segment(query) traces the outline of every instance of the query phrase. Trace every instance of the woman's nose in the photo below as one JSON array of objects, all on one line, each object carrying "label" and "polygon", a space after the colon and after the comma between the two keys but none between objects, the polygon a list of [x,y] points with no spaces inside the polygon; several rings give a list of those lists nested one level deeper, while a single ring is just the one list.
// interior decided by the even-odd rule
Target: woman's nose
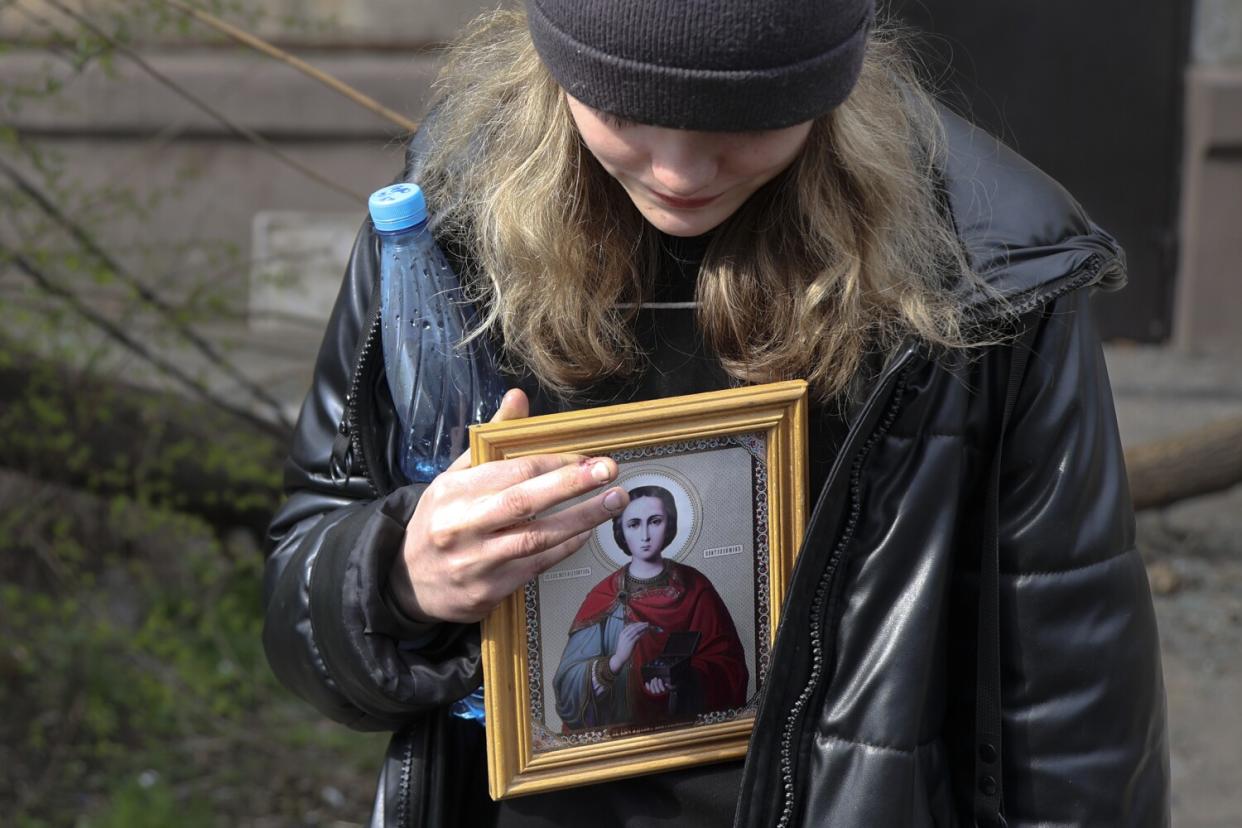
[{"label": "woman's nose", "polygon": [[663,131],[650,148],[652,177],[657,185],[668,195],[684,198],[706,195],[718,172],[718,161],[712,149],[713,143],[710,134],[668,129]]}]

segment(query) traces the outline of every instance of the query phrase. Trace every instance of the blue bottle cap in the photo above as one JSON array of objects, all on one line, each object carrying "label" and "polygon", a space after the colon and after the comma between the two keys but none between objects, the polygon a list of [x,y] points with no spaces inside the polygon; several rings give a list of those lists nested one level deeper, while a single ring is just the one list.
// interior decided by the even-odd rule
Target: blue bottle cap
[{"label": "blue bottle cap", "polygon": [[420,187],[411,183],[398,183],[376,191],[369,197],[369,210],[375,229],[382,231],[398,231],[407,229],[421,223],[427,219],[427,212],[425,198]]}]

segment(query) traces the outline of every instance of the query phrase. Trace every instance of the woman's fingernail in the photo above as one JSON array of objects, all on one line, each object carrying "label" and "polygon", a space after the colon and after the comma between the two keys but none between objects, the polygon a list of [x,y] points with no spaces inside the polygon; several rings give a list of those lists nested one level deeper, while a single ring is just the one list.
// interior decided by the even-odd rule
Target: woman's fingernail
[{"label": "woman's fingernail", "polygon": [[606,509],[612,513],[616,513],[621,511],[623,507],[623,499],[620,490],[613,490],[604,495],[603,504]]},{"label": "woman's fingernail", "polygon": [[596,461],[591,468],[591,474],[594,479],[601,483],[611,480],[613,475],[609,464],[603,461]]}]

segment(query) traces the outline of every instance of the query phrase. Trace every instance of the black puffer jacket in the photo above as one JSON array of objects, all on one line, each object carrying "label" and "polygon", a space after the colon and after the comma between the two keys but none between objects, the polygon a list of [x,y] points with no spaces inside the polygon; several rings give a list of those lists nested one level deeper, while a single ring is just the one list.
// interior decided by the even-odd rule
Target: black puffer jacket
[{"label": "black puffer jacket", "polygon": [[[1009,825],[1167,825],[1169,777],[1164,699],[1154,617],[1144,568],[1136,549],[1127,484],[1101,348],[1087,308],[1090,288],[1116,289],[1125,280],[1121,253],[1060,187],[983,133],[947,114],[948,152],[943,172],[948,203],[977,271],[1009,298],[1034,336],[1003,442],[999,433],[1016,347],[1001,343],[953,370],[912,344],[891,363],[850,418],[849,430],[813,511],[785,606],[769,675],[743,775],[736,825],[943,826],[970,824],[975,778],[976,611],[981,550],[999,548],[999,617],[1004,811]],[[389,609],[380,590],[422,489],[394,484],[390,462],[397,431],[378,353],[375,239],[364,226],[333,313],[287,467],[288,501],[273,521],[267,571],[265,644],[273,668],[286,685],[327,715],[354,728],[396,731],[377,793],[374,825],[456,826],[462,793],[473,789],[481,729],[446,716],[446,706],[480,681],[478,627],[410,625]],[[1001,441],[997,542],[987,540],[990,467]]]}]

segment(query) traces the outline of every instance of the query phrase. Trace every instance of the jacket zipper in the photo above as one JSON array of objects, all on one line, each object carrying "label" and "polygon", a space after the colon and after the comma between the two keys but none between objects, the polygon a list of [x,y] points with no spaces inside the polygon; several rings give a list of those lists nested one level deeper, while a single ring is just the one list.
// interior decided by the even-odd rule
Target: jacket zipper
[{"label": "jacket zipper", "polygon": [[[842,452],[838,457],[855,456],[850,468],[850,511],[845,528],[834,547],[817,584],[811,606],[810,647],[812,655],[811,673],[804,688],[792,705],[781,733],[779,756],[779,766],[782,778],[783,806],[777,828],[788,828],[794,809],[795,775],[793,741],[799,730],[797,724],[824,673],[823,638],[824,610],[843,551],[853,537],[861,507],[860,486],[862,466],[874,445],[890,428],[901,405],[906,379],[904,370],[916,352],[915,345],[908,345],[904,351],[885,373],[859,417],[859,428],[848,442],[850,450]],[[862,446],[854,453],[853,448],[862,437],[864,430],[861,426],[872,421],[879,401],[887,395],[892,388],[891,401],[880,422],[870,432]],[[824,485],[826,492],[841,472],[841,464],[838,460]],[[817,504],[807,526],[815,525],[824,506],[823,498]]]},{"label": "jacket zipper", "polygon": [[[812,657],[811,671],[805,686],[792,705],[781,733],[779,760],[784,804],[776,828],[788,828],[793,817],[796,791],[793,740],[806,707],[825,677],[825,661],[823,649],[826,611],[837,569],[845,549],[852,540],[861,509],[860,493],[862,468],[872,448],[890,429],[900,409],[906,381],[904,369],[916,350],[909,346],[886,372],[858,419],[860,425],[871,419],[872,412],[889,387],[893,388],[892,399],[882,418],[855,454],[850,470],[850,511],[844,528],[819,579],[812,601],[809,640]],[[1031,296],[1009,309],[1013,316],[1019,316],[1090,283],[1097,278],[1107,258],[1100,254],[1092,254],[1083,264],[1078,274],[1063,281],[1052,290]],[[841,472],[839,462],[832,470],[825,484],[826,491]],[[813,527],[825,505],[819,501],[807,525]],[[862,436],[862,428],[847,441],[851,448]],[[848,456],[849,452],[843,451],[841,457]]]},{"label": "jacket zipper", "polygon": [[413,828],[413,816],[409,807],[411,780],[411,771],[414,749],[414,735],[411,731],[406,734],[405,747],[402,753],[401,773],[399,783],[399,792],[397,814],[397,825],[403,828]]},{"label": "jacket zipper", "polygon": [[[369,360],[377,349],[382,325],[381,303],[376,299],[367,331],[360,342],[354,362],[354,366],[337,435],[334,439],[330,463],[330,473],[334,483],[344,485],[353,473],[355,465],[359,474],[366,480],[373,493],[378,494],[378,486],[370,476],[361,432],[359,406]],[[397,825],[412,825],[412,815],[409,803],[413,754],[413,733],[407,733],[402,754],[397,807]]]},{"label": "jacket zipper", "polygon": [[348,391],[345,398],[345,407],[333,445],[329,468],[333,482],[341,486],[353,475],[356,465],[358,474],[366,479],[372,490],[376,493],[376,486],[370,477],[362,442],[359,420],[359,403],[365,369],[378,341],[382,325],[380,304],[376,301],[367,332],[359,346]]}]

